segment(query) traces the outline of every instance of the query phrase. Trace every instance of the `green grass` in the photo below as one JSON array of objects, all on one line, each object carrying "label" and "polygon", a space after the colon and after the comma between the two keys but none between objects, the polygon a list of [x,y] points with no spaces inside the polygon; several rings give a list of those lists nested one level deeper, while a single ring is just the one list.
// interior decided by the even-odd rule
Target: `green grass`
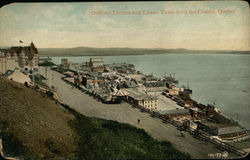
[{"label": "green grass", "polygon": [[[48,88],[48,85],[47,84],[43,82],[43,78],[37,78],[35,75],[34,80],[36,85],[37,84]],[[33,81],[33,76],[31,75],[29,76],[32,81]]]},{"label": "green grass", "polygon": [[0,138],[3,140],[2,144],[4,147],[3,146],[3,151],[5,154],[6,155],[10,154],[11,155],[19,158],[23,158],[26,160],[43,160],[38,154],[32,151],[28,148],[23,145],[15,136],[8,131],[9,126],[8,122],[0,122]]},{"label": "green grass", "polygon": [[79,135],[78,140],[79,149],[76,154],[78,159],[189,159],[190,156],[175,149],[170,142],[164,141],[160,142],[160,141],[154,139],[150,136],[143,130],[139,129],[127,124],[117,123],[119,122],[86,117],[75,112],[76,119],[70,122],[71,125]]}]

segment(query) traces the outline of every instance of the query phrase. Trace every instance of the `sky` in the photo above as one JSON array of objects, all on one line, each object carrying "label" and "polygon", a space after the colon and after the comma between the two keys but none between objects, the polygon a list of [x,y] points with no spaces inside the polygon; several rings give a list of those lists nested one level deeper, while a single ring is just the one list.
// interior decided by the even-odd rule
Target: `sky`
[{"label": "sky", "polygon": [[13,3],[0,8],[0,46],[15,46],[20,45],[19,40],[23,41],[23,45],[29,45],[32,40],[38,48],[69,48],[82,46],[103,48],[110,47],[151,48],[161,48],[174,49],[179,48],[209,50],[250,50],[250,12],[248,3],[243,1],[189,1],[185,2],[173,1],[164,2],[103,2],[61,3]]}]

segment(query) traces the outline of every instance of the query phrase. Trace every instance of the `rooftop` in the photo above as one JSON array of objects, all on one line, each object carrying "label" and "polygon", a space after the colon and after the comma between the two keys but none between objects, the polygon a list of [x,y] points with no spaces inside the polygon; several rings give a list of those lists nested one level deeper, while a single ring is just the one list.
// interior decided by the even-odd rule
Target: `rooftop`
[{"label": "rooftop", "polygon": [[221,128],[231,126],[233,126],[233,124],[229,123],[222,123],[214,122],[208,119],[205,119],[201,120],[200,124],[201,123],[207,126],[212,127]]},{"label": "rooftop", "polygon": [[130,88],[128,89],[123,89],[130,94],[129,95],[129,96],[137,100],[156,100],[158,99],[147,94],[140,92],[135,89]]},{"label": "rooftop", "polygon": [[90,62],[102,62],[104,61],[100,58],[90,58]]},{"label": "rooftop", "polygon": [[178,114],[186,114],[190,113],[189,109],[175,109],[173,110],[166,110],[160,111],[160,113],[165,115]]},{"label": "rooftop", "polygon": [[6,49],[4,50],[5,54],[10,53],[11,56],[14,56],[15,52],[18,56],[21,54],[22,50],[28,58],[31,59],[33,58],[34,54],[38,54],[38,51],[33,42],[29,45],[31,46],[14,46],[8,49]]},{"label": "rooftop", "polygon": [[161,81],[159,81],[157,82],[149,83],[145,83],[144,86],[147,87],[165,87],[165,82]]}]

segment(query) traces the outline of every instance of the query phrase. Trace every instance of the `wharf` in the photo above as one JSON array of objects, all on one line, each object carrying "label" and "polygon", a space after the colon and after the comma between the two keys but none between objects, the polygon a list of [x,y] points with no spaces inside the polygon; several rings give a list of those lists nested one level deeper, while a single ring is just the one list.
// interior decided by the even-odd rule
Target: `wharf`
[{"label": "wharf", "polygon": [[[92,117],[96,117],[110,120],[114,120],[119,122],[126,123],[142,128],[152,136],[157,139],[162,140],[168,140],[178,149],[188,153],[195,158],[203,158],[201,159],[210,158],[209,153],[222,153],[221,149],[225,152],[226,148],[218,147],[218,144],[212,143],[207,143],[207,141],[200,141],[197,137],[186,132],[184,132],[185,137],[179,137],[180,130],[176,127],[177,123],[168,121],[158,118],[160,116],[155,112],[150,112],[144,108],[140,108],[132,107],[128,103],[114,104],[104,104],[99,101],[97,101],[90,96],[83,94],[82,90],[77,89],[67,84],[60,79],[64,76],[61,74],[56,72],[54,75],[55,84],[56,86],[58,95],[62,98],[63,102],[65,102],[71,107],[80,113]],[[237,154],[231,151],[228,158],[233,158],[242,157]],[[138,126],[137,119],[141,119],[141,123]],[[51,72],[50,70],[47,72]]]}]

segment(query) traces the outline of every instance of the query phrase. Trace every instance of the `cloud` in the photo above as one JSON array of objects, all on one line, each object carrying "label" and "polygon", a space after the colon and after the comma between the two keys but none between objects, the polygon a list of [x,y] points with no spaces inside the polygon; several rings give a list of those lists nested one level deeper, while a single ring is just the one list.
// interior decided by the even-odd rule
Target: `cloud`
[{"label": "cloud", "polygon": [[[118,3],[50,3],[20,4],[10,5],[0,9],[0,31],[2,31],[0,39],[0,43],[4,45],[9,45],[18,41],[15,39],[21,39],[28,43],[31,39],[36,42],[38,47],[70,47],[81,46],[104,47],[129,47],[168,48],[215,49],[246,48],[250,49],[249,42],[249,10],[243,5],[232,2],[225,3],[220,1],[218,4],[215,2],[161,2],[154,3],[140,2],[120,2]],[[146,10],[144,11],[179,10],[196,10],[201,9],[212,10],[217,8],[228,9],[235,9],[235,14],[213,15],[215,14],[186,15],[182,14],[166,15],[159,14],[155,15],[91,15],[92,11],[125,11],[129,10],[134,11]]]}]

